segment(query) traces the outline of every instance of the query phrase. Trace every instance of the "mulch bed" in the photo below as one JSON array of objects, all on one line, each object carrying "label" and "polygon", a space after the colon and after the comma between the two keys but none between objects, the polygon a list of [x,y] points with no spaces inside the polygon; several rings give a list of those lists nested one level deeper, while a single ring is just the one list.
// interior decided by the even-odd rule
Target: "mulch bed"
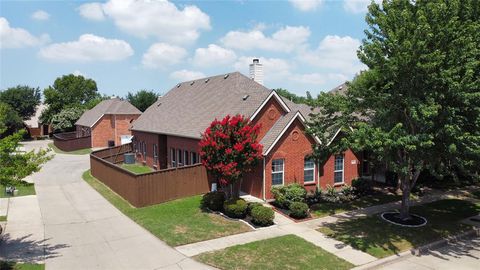
[{"label": "mulch bed", "polygon": [[400,218],[400,214],[397,212],[385,212],[381,214],[381,217],[385,220],[393,224],[406,227],[419,227],[423,226],[427,224],[427,220],[424,218],[420,216],[413,214],[411,214],[409,219],[402,219]]},{"label": "mulch bed", "polygon": [[297,223],[299,222],[303,222],[309,220],[314,219],[314,218],[309,212],[307,217],[301,219],[297,219],[290,216],[290,210],[281,208],[277,206],[273,203],[269,203],[269,205],[271,205],[273,210],[282,215]]}]

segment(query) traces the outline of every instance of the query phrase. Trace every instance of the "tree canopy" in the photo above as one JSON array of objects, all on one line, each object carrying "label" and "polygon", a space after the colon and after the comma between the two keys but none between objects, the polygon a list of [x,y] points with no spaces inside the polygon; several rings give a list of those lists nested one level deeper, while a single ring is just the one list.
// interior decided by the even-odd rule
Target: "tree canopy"
[{"label": "tree canopy", "polygon": [[293,102],[299,104],[303,103],[304,104],[311,104],[313,101],[313,99],[309,91],[306,91],[306,97],[296,95],[296,94],[290,92],[286,89],[280,88],[274,90],[279,94],[279,95],[284,97]]},{"label": "tree canopy", "polygon": [[[421,0],[416,1],[401,0],[397,1],[385,1],[382,6],[372,2],[366,17],[368,27],[365,38],[358,52],[359,59],[369,68],[354,79],[344,97],[336,97],[337,101],[330,104],[332,98],[327,97],[321,101],[326,107],[323,111],[337,107],[340,112],[334,115],[316,115],[311,132],[315,134],[327,128],[323,125],[333,125],[336,128],[343,128],[346,135],[340,142],[348,144],[351,148],[371,151],[375,157],[397,175],[403,195],[401,214],[402,218],[409,218],[409,197],[421,171],[427,169],[440,175],[457,171],[478,176],[478,160],[480,160],[480,46],[480,6],[476,0],[431,1]],[[323,124],[324,117],[330,118]]]},{"label": "tree canopy", "polygon": [[220,121],[215,119],[203,134],[199,145],[201,149],[200,153],[201,159],[203,164],[212,175],[217,178],[218,182],[223,186],[229,185],[233,188],[233,192],[232,196],[238,198],[243,174],[251,170],[253,165],[255,165],[261,157],[262,153],[262,146],[257,142],[257,138],[260,126],[250,124],[249,120],[240,115],[232,116],[227,116]]},{"label": "tree canopy", "polygon": [[141,90],[133,94],[129,92],[127,95],[126,99],[134,106],[138,109],[143,112],[150,106],[157,101],[159,95],[153,91],[143,90]]},{"label": "tree canopy", "polygon": [[48,108],[42,113],[41,118],[42,122],[51,123],[53,116],[61,111],[65,108],[76,106],[86,106],[90,101],[98,99],[100,96],[98,92],[96,83],[94,80],[85,78],[83,76],[69,75],[65,75],[56,79],[53,85],[48,87],[44,91],[45,103],[48,104]]},{"label": "tree canopy", "polygon": [[56,132],[57,131],[61,131],[65,132],[69,131],[73,131],[75,126],[75,123],[81,116],[85,111],[85,109],[80,107],[69,107],[71,108],[66,108],[61,111],[57,114],[55,114],[52,118],[52,125]]},{"label": "tree canopy", "polygon": [[22,127],[23,127],[23,122],[21,118],[15,110],[9,105],[5,103],[1,102],[0,103],[0,138],[13,133],[15,132]]},{"label": "tree canopy", "polygon": [[19,86],[9,88],[0,92],[0,102],[7,104],[17,112],[20,117],[24,120],[28,119],[36,113],[36,107],[41,103],[41,94],[39,88],[34,88],[24,85],[17,85]]}]

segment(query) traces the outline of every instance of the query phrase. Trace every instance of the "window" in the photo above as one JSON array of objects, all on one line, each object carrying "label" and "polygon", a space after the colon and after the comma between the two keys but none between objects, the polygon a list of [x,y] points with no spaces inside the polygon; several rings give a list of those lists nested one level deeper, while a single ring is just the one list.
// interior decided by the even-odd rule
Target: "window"
[{"label": "window", "polygon": [[176,152],[174,148],[171,148],[171,154],[170,152],[171,158],[171,165],[172,167],[176,167]]},{"label": "window", "polygon": [[272,161],[272,185],[283,185],[284,179],[284,160],[282,159],[275,159],[273,160]]},{"label": "window", "polygon": [[315,181],[314,176],[315,168],[315,164],[313,159],[305,159],[304,162],[304,183],[313,182]]},{"label": "window", "polygon": [[198,161],[197,154],[196,152],[191,152],[190,155],[191,153],[191,157],[190,161],[191,159],[191,164],[197,164]]},{"label": "window", "polygon": [[134,140],[132,141],[133,149],[134,153],[138,153],[137,145],[136,140]]},{"label": "window", "polygon": [[143,142],[143,158],[145,162],[146,160],[146,153],[147,155],[146,150],[146,144],[147,143]]},{"label": "window", "polygon": [[158,161],[158,152],[157,149],[158,151],[157,147],[158,148],[156,144],[154,144],[153,147],[153,161],[154,165],[157,165]]},{"label": "window", "polygon": [[185,165],[190,165],[189,160],[189,153],[188,151],[184,151],[184,161]]},{"label": "window", "polygon": [[334,183],[343,183],[344,181],[344,156],[342,155],[335,155],[334,168]]},{"label": "window", "polygon": [[180,149],[178,149],[178,156],[177,154],[178,158],[178,166],[183,166],[183,159],[182,150]]}]

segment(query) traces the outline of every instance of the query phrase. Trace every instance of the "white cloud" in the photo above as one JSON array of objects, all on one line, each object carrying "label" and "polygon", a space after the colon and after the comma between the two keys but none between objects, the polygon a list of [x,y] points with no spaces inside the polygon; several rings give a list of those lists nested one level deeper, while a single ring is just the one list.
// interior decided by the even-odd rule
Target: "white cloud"
[{"label": "white cloud", "polygon": [[204,67],[218,66],[230,64],[235,61],[237,57],[234,51],[224,48],[214,44],[210,44],[207,48],[196,48],[195,53],[193,60],[193,64],[197,66]]},{"label": "white cloud", "polygon": [[334,82],[338,82],[338,84],[342,83],[348,80],[350,78],[349,77],[343,74],[339,73],[308,73],[306,74],[293,74],[290,79],[296,82],[307,85],[324,85],[329,82],[333,81]]},{"label": "white cloud", "polygon": [[180,81],[188,81],[197,79],[201,78],[206,77],[202,72],[193,71],[184,69],[182,70],[180,70],[172,72],[170,75],[171,78]]},{"label": "white cloud", "polygon": [[76,76],[82,76],[86,78],[87,76],[85,74],[78,70],[75,70],[72,74]]},{"label": "white cloud", "polygon": [[19,48],[35,46],[41,45],[49,41],[50,39],[48,35],[44,34],[38,37],[31,34],[26,30],[22,28],[15,28],[11,27],[7,19],[3,17],[0,17],[0,48]]},{"label": "white cloud", "polygon": [[133,55],[134,51],[128,43],[122,40],[114,39],[108,39],[91,34],[85,34],[80,36],[78,40],[69,42],[59,43],[52,44],[40,50],[39,56],[46,59],[65,62],[70,61],[86,62],[93,61],[116,61],[121,60]]},{"label": "white cloud", "polygon": [[349,74],[354,74],[364,67],[357,58],[356,52],[360,45],[360,41],[349,36],[342,37],[334,35],[335,36],[327,35],[320,43],[317,49],[313,50],[305,50],[300,53],[299,58],[306,63],[310,64],[310,65],[331,70],[340,70]]},{"label": "white cloud", "polygon": [[128,33],[142,38],[155,37],[159,40],[171,43],[189,43],[195,41],[199,36],[201,30],[210,30],[210,17],[194,5],[187,5],[180,9],[174,4],[168,1],[134,0],[111,0],[103,4],[97,3],[90,3],[89,12],[84,11],[80,8],[80,14],[88,19],[102,19],[104,15],[112,19],[117,27]]},{"label": "white cloud", "polygon": [[[344,0],[343,4],[343,8],[348,12],[356,14],[360,13],[364,13],[367,12],[368,8],[372,0]],[[375,0],[373,1],[379,4],[381,3],[381,0]]]},{"label": "white cloud", "polygon": [[156,43],[152,45],[143,56],[142,61],[143,65],[148,68],[164,68],[167,66],[174,65],[179,63],[186,57],[188,53],[184,48],[164,43]]},{"label": "white cloud", "polygon": [[323,2],[323,0],[289,0],[290,3],[297,9],[301,11],[312,11],[317,9]]},{"label": "white cloud", "polygon": [[230,31],[220,40],[226,47],[241,50],[261,49],[270,51],[289,52],[300,46],[306,42],[311,33],[308,27],[298,26],[299,27],[290,26],[286,26],[274,33],[273,33],[271,37],[266,36],[259,27],[248,32],[236,31]]},{"label": "white cloud", "polygon": [[102,8],[102,4],[100,3],[87,3],[78,7],[78,10],[81,16],[87,19],[93,20],[96,21],[101,21],[105,19],[105,16]]},{"label": "white cloud", "polygon": [[32,17],[32,19],[41,21],[48,20],[50,16],[50,14],[42,10],[38,10],[34,12],[31,17]]}]

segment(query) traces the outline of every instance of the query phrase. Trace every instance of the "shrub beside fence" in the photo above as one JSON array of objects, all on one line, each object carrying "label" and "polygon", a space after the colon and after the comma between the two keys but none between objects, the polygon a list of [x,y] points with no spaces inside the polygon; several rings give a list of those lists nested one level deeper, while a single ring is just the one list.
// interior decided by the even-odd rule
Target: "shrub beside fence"
[{"label": "shrub beside fence", "polygon": [[91,136],[80,136],[75,132],[68,132],[64,133],[59,133],[53,134],[53,137],[54,145],[61,150],[64,151],[68,152],[78,150],[80,149],[91,148]]},{"label": "shrub beside fence", "polygon": [[[135,174],[116,165],[112,162],[118,163],[123,162],[123,154],[131,151],[131,145],[127,146],[119,146],[101,150],[94,152],[90,155],[91,170],[91,174],[110,188],[126,200],[136,207],[143,207],[181,198],[205,193],[210,191],[210,184],[207,172],[204,166],[199,164],[156,171],[144,174]],[[120,153],[116,157],[111,153]]]}]

